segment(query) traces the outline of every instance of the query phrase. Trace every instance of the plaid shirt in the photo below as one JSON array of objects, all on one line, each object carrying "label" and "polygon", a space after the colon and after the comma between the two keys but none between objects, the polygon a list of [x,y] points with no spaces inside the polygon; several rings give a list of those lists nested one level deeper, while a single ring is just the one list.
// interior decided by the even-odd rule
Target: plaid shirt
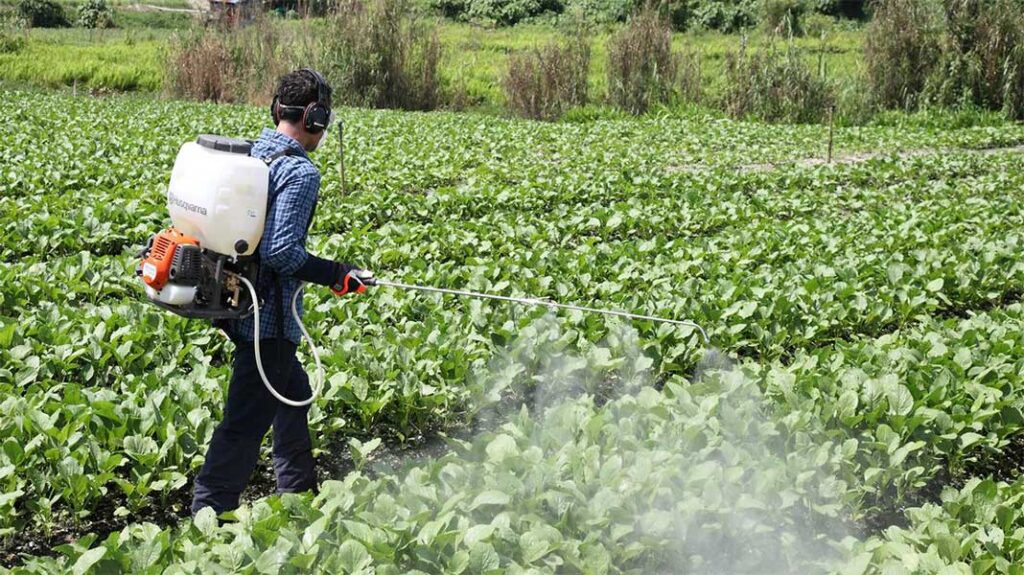
[{"label": "plaid shirt", "polygon": [[[261,263],[256,289],[263,303],[260,308],[260,339],[270,339],[278,337],[278,315],[274,285],[274,274],[279,277],[284,318],[283,331],[285,338],[296,344],[300,342],[301,332],[291,313],[292,296],[299,287],[300,281],[291,275],[306,262],[308,254],[305,248],[308,228],[316,206],[320,183],[320,174],[300,144],[290,137],[269,129],[264,129],[252,149],[251,156],[264,159],[287,149],[292,155],[280,157],[271,164],[269,170],[268,205],[265,227],[259,247]],[[254,331],[254,317],[232,322],[228,330],[234,338],[252,342]],[[297,308],[300,318],[303,313],[302,298],[300,293]]]}]

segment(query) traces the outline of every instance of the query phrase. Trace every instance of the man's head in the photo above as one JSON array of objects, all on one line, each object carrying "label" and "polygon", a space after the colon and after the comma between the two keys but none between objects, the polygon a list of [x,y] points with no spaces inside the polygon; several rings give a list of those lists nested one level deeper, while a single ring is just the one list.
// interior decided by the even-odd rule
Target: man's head
[{"label": "man's head", "polygon": [[308,151],[314,151],[325,137],[327,129],[333,119],[331,108],[331,88],[322,75],[312,69],[302,69],[291,72],[280,79],[271,107],[271,113],[278,131],[295,139]]}]

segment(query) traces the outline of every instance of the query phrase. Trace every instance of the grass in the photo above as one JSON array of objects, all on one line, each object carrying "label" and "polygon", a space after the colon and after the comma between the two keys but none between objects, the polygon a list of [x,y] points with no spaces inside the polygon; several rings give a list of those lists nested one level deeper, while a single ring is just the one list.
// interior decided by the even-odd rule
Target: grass
[{"label": "grass", "polygon": [[[555,27],[541,25],[522,25],[510,28],[486,29],[466,24],[444,23],[441,27],[441,40],[446,49],[441,73],[447,82],[463,85],[472,100],[497,105],[503,102],[500,86],[500,78],[510,54],[542,46],[561,35]],[[863,71],[862,58],[863,33],[859,30],[837,30],[823,38],[795,38],[796,45],[804,51],[809,63],[818,66],[819,53],[826,73],[840,81],[851,80]],[[675,33],[673,40],[674,50],[700,53],[705,91],[713,96],[724,91],[725,59],[727,54],[738,49],[742,40],[741,36],[710,32]],[[590,93],[604,95],[606,88],[607,42],[613,29],[604,29],[595,33],[589,78]],[[751,49],[760,49],[771,43],[766,34],[755,32],[747,40]]]},{"label": "grass", "polygon": [[[171,30],[149,28],[143,29],[128,28],[100,31],[73,29],[29,31],[27,47],[18,53],[0,55],[0,80],[10,85],[24,84],[50,86],[78,84],[98,88],[121,90],[160,90],[164,74],[163,50]],[[550,25],[533,24],[499,29],[487,29],[467,24],[444,22],[440,24],[440,38],[445,50],[439,70],[443,84],[463,91],[470,106],[485,111],[499,111],[504,103],[500,81],[510,54],[543,46],[561,35],[560,29]],[[799,38],[795,40],[811,64],[823,66],[827,74],[840,81],[856,77],[862,70],[863,31],[837,29],[824,38]],[[740,48],[743,37],[713,32],[676,33],[673,39],[674,49],[699,54],[705,94],[713,98],[724,92],[725,55]],[[595,31],[588,82],[590,93],[600,100],[606,92],[607,42],[615,28],[606,27]],[[771,42],[763,32],[753,32],[746,41],[750,49],[762,49]],[[157,0],[167,6],[182,0]],[[299,25],[295,21],[284,25]]]},{"label": "grass", "polygon": [[0,79],[9,84],[26,84],[50,87],[71,86],[99,90],[135,91],[156,91],[162,89],[163,75],[164,45],[156,33],[144,40],[135,40],[128,31],[47,30],[43,35],[32,31],[24,48],[17,52],[0,54]]}]

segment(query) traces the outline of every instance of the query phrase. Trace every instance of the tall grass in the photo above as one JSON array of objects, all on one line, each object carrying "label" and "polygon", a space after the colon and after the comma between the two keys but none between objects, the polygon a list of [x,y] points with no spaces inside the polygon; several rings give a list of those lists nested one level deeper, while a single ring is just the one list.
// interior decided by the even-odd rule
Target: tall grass
[{"label": "tall grass", "polygon": [[317,43],[302,27],[285,26],[265,18],[257,18],[252,25],[242,28],[200,28],[172,37],[167,64],[167,89],[173,96],[220,102],[266,103],[279,77],[295,68],[316,65]]},{"label": "tall grass", "polygon": [[1011,119],[1024,120],[1024,3],[1014,0],[946,0],[945,9],[948,36],[944,45],[944,55],[940,72],[934,79],[934,97],[938,103],[948,105],[968,103],[984,109],[1004,111]]},{"label": "tall grass", "polygon": [[752,117],[771,122],[809,123],[822,121],[835,101],[833,91],[825,79],[807,65],[798,49],[790,44],[784,52],[773,46],[750,54],[744,45],[738,52],[727,55],[726,67],[727,89],[724,98],[724,108],[732,117],[741,118]]},{"label": "tall grass", "polygon": [[653,105],[670,101],[672,97],[680,60],[672,53],[672,28],[670,20],[652,5],[648,4],[631,18],[628,24],[608,41],[607,83],[608,99],[614,105],[633,114],[643,114]]},{"label": "tall grass", "polygon": [[912,110],[918,107],[923,92],[941,57],[942,23],[940,8],[936,1],[906,0],[881,0],[875,4],[874,18],[868,27],[865,42],[865,53],[868,88],[874,102],[879,107]]},{"label": "tall grass", "polygon": [[502,83],[508,108],[516,114],[526,118],[542,120],[555,120],[571,108],[586,104],[588,99],[588,77],[591,50],[589,39],[581,33],[567,42],[552,42],[543,47],[511,56]]},{"label": "tall grass", "polygon": [[396,108],[414,110],[431,110],[438,106],[442,98],[438,68],[442,53],[437,27],[418,17],[408,0],[342,0],[326,27],[322,69],[332,81],[337,101],[352,105],[382,108]]}]

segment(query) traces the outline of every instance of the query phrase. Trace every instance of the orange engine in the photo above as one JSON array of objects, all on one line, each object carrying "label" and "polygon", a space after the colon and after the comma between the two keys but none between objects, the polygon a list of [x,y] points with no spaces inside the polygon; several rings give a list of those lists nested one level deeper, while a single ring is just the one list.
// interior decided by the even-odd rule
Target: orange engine
[{"label": "orange engine", "polygon": [[175,259],[175,253],[180,245],[193,245],[198,247],[199,243],[195,238],[183,234],[173,227],[154,235],[151,244],[141,264],[142,280],[153,289],[160,290],[166,285],[171,275],[171,269]]}]

